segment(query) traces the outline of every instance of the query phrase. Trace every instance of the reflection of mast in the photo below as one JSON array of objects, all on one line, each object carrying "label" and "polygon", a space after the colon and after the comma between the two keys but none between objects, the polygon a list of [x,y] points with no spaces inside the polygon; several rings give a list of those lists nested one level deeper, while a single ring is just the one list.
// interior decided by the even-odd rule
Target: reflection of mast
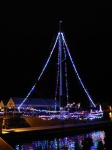
[{"label": "reflection of mast", "polygon": [[59,97],[60,107],[62,107],[62,40],[61,29],[61,25],[62,21],[60,21],[59,24],[59,58],[60,62],[59,60],[60,70],[60,82],[59,93]]}]

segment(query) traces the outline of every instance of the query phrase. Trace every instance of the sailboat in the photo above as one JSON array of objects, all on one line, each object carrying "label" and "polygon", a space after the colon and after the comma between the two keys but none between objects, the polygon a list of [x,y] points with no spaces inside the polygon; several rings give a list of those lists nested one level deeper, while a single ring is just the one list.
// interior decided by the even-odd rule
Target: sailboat
[{"label": "sailboat", "polygon": [[[23,116],[23,118],[27,121],[30,126],[46,126],[63,124],[64,121],[64,124],[66,119],[66,124],[74,124],[74,122],[78,121],[93,120],[98,120],[103,118],[103,111],[101,105],[99,105],[99,108],[97,108],[89,93],[82,80],[76,68],[75,64],[73,60],[66,41],[65,38],[64,34],[61,29],[62,21],[60,21],[59,24],[59,31],[49,56],[39,76],[29,92],[28,93],[22,102],[18,107],[19,112],[21,112],[21,108],[25,102],[31,94],[35,89],[37,85],[37,84],[43,75],[47,67],[54,52],[56,46],[58,43],[58,53],[57,72],[56,87],[55,96],[54,101],[55,99],[54,106],[54,110],[50,111],[51,110],[46,110],[46,114],[45,115],[29,116]],[[71,106],[73,109],[74,104],[70,104],[69,101],[68,90],[67,71],[67,65],[66,61],[67,57],[68,57],[72,65],[73,69],[80,84],[89,101],[91,108],[90,110],[76,109],[78,110],[70,111]],[[65,84],[66,94],[66,104],[64,107],[63,102],[63,84]],[[63,69],[65,73],[64,75],[65,79],[65,83],[63,83]],[[78,103],[76,108],[80,108],[80,103]],[[57,105],[57,101],[59,102],[59,106]],[[64,66],[63,68],[63,63],[65,63]],[[33,111],[37,111],[39,110],[35,110]],[[58,106],[58,110],[57,108]]]},{"label": "sailboat", "polygon": [[[69,118],[74,116],[78,118],[80,117],[80,116],[84,118],[84,117],[88,119],[93,119],[102,118],[103,116],[103,111],[101,105],[97,108],[89,93],[82,80],[76,68],[75,64],[73,60],[69,49],[66,41],[65,38],[64,34],[61,29],[62,23],[62,21],[60,21],[59,24],[59,31],[58,33],[55,41],[49,56],[37,80],[34,84],[33,86],[23,101],[18,108],[18,110],[20,110],[22,106],[27,99],[35,89],[36,86],[39,81],[44,73],[48,65],[53,54],[55,50],[56,45],[58,44],[58,60],[57,64],[58,68],[57,75],[57,79],[56,83],[57,83],[56,87],[55,96],[55,104],[53,114],[56,114],[57,106],[57,99],[59,102],[59,113],[58,118],[63,115],[63,117],[66,113],[66,117]],[[68,89],[67,72],[67,65],[66,63],[67,55],[71,63],[77,78],[83,90],[87,96],[87,97],[89,100],[89,101],[91,108],[89,111],[77,111],[71,112],[73,113],[68,112],[71,105],[69,103]],[[67,106],[63,106],[63,70],[65,71],[64,77],[65,75],[66,97],[66,105]],[[65,61],[65,68],[63,69],[63,64]],[[65,111],[65,107],[67,108],[67,111]],[[40,117],[42,117],[41,115]],[[51,112],[50,113],[51,115]],[[56,115],[55,116],[56,118]]]}]

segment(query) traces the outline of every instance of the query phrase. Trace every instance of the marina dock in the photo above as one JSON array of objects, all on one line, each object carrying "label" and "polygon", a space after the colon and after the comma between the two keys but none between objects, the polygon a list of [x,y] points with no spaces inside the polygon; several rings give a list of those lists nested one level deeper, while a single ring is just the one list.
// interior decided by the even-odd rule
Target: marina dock
[{"label": "marina dock", "polygon": [[2,129],[2,133],[1,137],[4,139],[12,138],[12,139],[24,137],[32,137],[36,136],[36,137],[40,136],[38,137],[45,135],[50,136],[52,134],[56,135],[59,134],[65,134],[69,132],[69,133],[76,132],[81,132],[86,130],[87,131],[95,129],[95,130],[105,128],[103,127],[107,127],[111,125],[112,125],[112,121],[108,120],[106,121],[100,121],[88,122],[72,124],[64,124],[60,125],[46,126],[32,127],[18,128],[6,129]]}]

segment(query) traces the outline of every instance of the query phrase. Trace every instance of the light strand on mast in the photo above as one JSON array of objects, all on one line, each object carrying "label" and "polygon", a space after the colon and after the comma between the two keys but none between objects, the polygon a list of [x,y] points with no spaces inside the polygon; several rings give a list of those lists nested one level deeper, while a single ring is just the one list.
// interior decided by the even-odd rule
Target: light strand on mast
[{"label": "light strand on mast", "polygon": [[64,66],[65,71],[65,81],[66,89],[66,93],[67,105],[69,102],[68,89],[68,75],[67,64],[66,60],[67,62],[66,51],[65,46],[63,41],[64,56],[65,65],[64,63],[65,67]]},{"label": "light strand on mast", "polygon": [[[43,74],[50,60],[55,48],[59,35],[60,34],[58,34],[53,47],[50,53],[50,55],[47,60],[38,78],[37,77],[37,81],[39,81]],[[25,98],[19,106],[18,109],[19,111],[20,109],[27,99],[31,94],[35,88],[37,83],[36,81],[35,83]]]},{"label": "light strand on mast", "polygon": [[58,50],[58,63],[56,64],[57,66],[57,74],[56,83],[55,96],[55,111],[56,109],[56,102],[58,94],[59,89],[58,91],[59,87],[59,48]]},{"label": "light strand on mast", "polygon": [[62,38],[65,44],[69,57],[71,61],[73,67],[77,76],[79,81],[82,86],[82,87],[87,95],[93,106],[96,107],[96,106],[93,101],[89,93],[85,87],[80,77],[75,65],[73,61],[69,50],[64,37],[63,32],[62,34]]}]

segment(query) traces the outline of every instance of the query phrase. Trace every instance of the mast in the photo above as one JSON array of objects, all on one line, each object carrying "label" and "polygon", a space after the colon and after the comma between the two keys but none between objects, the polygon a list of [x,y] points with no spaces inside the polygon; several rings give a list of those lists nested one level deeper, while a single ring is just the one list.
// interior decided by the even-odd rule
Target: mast
[{"label": "mast", "polygon": [[62,107],[62,100],[63,102],[62,98],[62,94],[63,96],[62,92],[63,94],[62,87],[62,41],[61,28],[62,21],[60,21],[59,24],[59,55],[60,59],[59,63],[60,67],[60,82],[59,93],[59,97],[60,107]]}]

